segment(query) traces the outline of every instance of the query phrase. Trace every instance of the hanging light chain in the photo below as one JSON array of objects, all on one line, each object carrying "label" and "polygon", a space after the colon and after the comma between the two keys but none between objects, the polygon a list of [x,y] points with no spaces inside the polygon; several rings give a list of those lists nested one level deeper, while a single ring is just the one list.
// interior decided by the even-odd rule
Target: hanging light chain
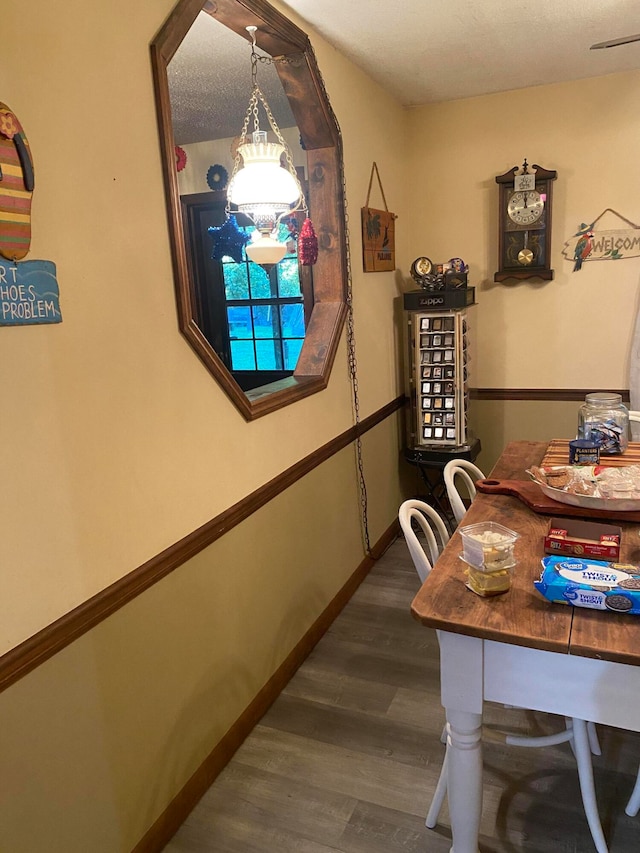
[{"label": "hanging light chain", "polygon": [[[264,109],[273,132],[276,136],[280,145],[283,147],[288,170],[294,179],[299,193],[299,200],[296,207],[292,208],[291,213],[301,209],[307,214],[308,210],[303,190],[296,171],[289,146],[284,139],[272,113],[268,103],[260,89],[256,86],[256,93]],[[257,103],[255,109],[255,122],[256,130],[258,121],[257,112]]]},{"label": "hanging light chain", "polygon": [[351,258],[349,234],[349,221],[346,196],[346,183],[343,169],[342,176],[344,207],[347,278],[347,343],[349,372],[351,381],[354,419],[356,429],[355,450],[359,489],[362,531],[366,553],[371,557],[371,549],[368,525],[368,503],[362,451],[362,442],[359,428],[360,424],[360,411],[358,377],[356,351],[351,268]]},{"label": "hanging light chain", "polygon": [[[362,450],[362,444],[360,432],[360,408],[354,320],[351,253],[350,240],[349,216],[347,199],[346,180],[344,169],[343,157],[340,156],[340,177],[342,188],[343,211],[345,226],[346,281],[347,331],[347,343],[348,367],[351,384],[353,413],[356,428],[355,453],[358,476],[358,486],[360,502],[360,515],[362,536],[366,554],[372,557],[368,521],[368,502]],[[316,68],[320,83],[326,102],[330,105],[330,101],[322,75],[316,63]],[[330,106],[332,118],[338,131],[339,149],[342,156],[342,135],[339,124]],[[312,47],[308,50],[313,54]]]},{"label": "hanging light chain", "polygon": [[[263,106],[270,126],[284,152],[287,168],[295,182],[298,192],[298,202],[285,215],[289,215],[301,210],[308,216],[308,209],[304,192],[295,167],[289,145],[285,141],[272,113],[268,103],[257,82],[257,73],[258,63],[271,64],[278,62],[297,64],[299,60],[286,57],[279,57],[275,58],[258,54],[256,50],[255,27],[246,27],[252,39],[251,52],[251,70],[252,92],[244,118],[240,138],[240,143],[236,149],[231,177],[228,184],[232,183],[243,162],[240,146],[248,137],[249,121],[253,118],[254,132],[260,132],[259,119],[259,103]],[[229,202],[227,201],[226,214],[230,214]]]},{"label": "hanging light chain", "polygon": [[[232,184],[235,177],[242,165],[243,159],[239,149],[241,144],[247,137],[249,121],[253,112],[257,115],[257,97],[254,89],[251,95],[247,110],[245,114],[240,136],[240,143],[236,147],[232,172],[229,181],[229,186]],[[227,195],[226,212],[227,217],[231,214],[229,199]]]}]

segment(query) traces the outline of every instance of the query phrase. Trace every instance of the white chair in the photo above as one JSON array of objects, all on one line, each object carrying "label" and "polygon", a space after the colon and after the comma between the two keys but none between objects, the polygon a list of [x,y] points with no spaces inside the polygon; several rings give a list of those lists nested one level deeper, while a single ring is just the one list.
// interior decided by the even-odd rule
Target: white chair
[{"label": "white chair", "polygon": [[457,479],[465,484],[470,500],[474,500],[476,493],[475,482],[479,479],[485,479],[484,473],[470,461],[462,459],[454,459],[447,463],[444,469],[444,480],[448,499],[457,524],[460,523],[467,509],[458,490]]},{"label": "white chair", "polygon": [[[413,562],[421,582],[424,583],[430,572],[433,565],[440,556],[441,551],[449,540],[450,536],[445,524],[434,508],[416,498],[404,501],[399,510],[399,521]],[[425,537],[429,551],[428,557],[412,526],[412,522],[417,523]],[[437,532],[440,542],[437,541],[433,528]]]},{"label": "white chair", "polygon": [[626,814],[631,817],[635,817],[640,809],[640,769],[639,769],[634,788],[630,798],[625,809]]},{"label": "white chair", "polygon": [[[404,502],[399,508],[399,520],[409,552],[421,582],[424,583],[445,544],[449,541],[449,533],[442,519],[432,507],[420,500],[411,499]],[[447,791],[447,760],[448,750],[446,750],[439,778],[425,822],[427,827],[434,828]],[[424,534],[429,551],[429,559],[413,528],[412,522],[416,523]],[[439,544],[436,538],[432,526],[433,524],[441,542]],[[446,726],[442,738],[446,743]]]},{"label": "white chair", "polygon": [[[565,730],[549,736],[529,737],[507,735],[503,738],[507,744],[525,747],[540,747],[569,742],[576,758],[583,804],[588,823],[596,849],[600,853],[609,853],[602,831],[594,789],[591,753],[599,755],[600,750],[594,725],[578,718],[567,719]],[[450,537],[443,520],[431,506],[417,499],[409,499],[399,507],[399,520],[409,552],[421,582],[425,581],[433,566]],[[448,740],[439,778],[425,822],[426,827],[435,828],[447,789],[447,771]],[[413,521],[419,526],[425,537],[428,556],[414,529]],[[634,792],[638,805],[636,812],[640,807],[640,780]]]}]

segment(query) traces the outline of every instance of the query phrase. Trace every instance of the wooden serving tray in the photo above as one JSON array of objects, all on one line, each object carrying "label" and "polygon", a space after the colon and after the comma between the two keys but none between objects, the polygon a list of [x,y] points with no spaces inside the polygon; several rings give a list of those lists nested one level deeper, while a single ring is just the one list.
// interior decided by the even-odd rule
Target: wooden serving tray
[{"label": "wooden serving tray", "polygon": [[488,479],[480,479],[475,484],[477,491],[488,494],[497,494],[514,496],[520,500],[534,512],[552,516],[572,516],[586,518],[605,518],[611,520],[631,522],[640,522],[640,511],[613,511],[575,506],[556,501],[544,494],[538,484],[532,481]]}]

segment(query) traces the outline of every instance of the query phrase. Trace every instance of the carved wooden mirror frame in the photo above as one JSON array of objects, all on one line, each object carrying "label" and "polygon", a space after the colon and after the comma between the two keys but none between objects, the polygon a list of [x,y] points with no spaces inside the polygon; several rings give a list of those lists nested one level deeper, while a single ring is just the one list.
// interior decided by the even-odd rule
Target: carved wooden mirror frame
[{"label": "carved wooden mirror frame", "polygon": [[[246,419],[251,420],[326,388],[346,314],[347,270],[346,230],[344,209],[342,148],[340,132],[328,99],[307,34],[263,0],[204,0],[180,0],[151,45],[151,53],[155,87],[180,330],[196,353]],[[285,56],[295,61],[274,63],[296,120],[307,156],[309,193],[308,204],[319,242],[318,260],[313,269],[314,302],[303,345],[293,376],[247,392],[242,390],[202,333],[195,320],[194,292],[190,278],[175,161],[175,145],[172,125],[167,66],[200,11],[205,12],[248,40],[246,29],[249,25],[257,26],[257,45],[273,57]]]}]

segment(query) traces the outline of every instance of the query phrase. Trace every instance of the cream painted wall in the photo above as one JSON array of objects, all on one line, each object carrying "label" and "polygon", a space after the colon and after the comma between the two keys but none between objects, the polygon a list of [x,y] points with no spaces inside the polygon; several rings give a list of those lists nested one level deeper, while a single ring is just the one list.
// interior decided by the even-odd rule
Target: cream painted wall
[{"label": "cream painted wall", "polygon": [[[36,170],[31,258],[56,262],[63,319],[60,325],[0,329],[0,362],[5,366],[0,441],[5,449],[0,503],[1,545],[0,653],[8,650],[248,494],[350,426],[353,420],[344,335],[339,347],[331,381],[327,390],[247,425],[178,333],[149,52],[149,44],[173,7],[173,0],[101,0],[95,3],[6,0],[3,6],[3,101],[16,111],[30,139]],[[377,159],[390,207],[400,215],[399,256],[405,255],[406,216],[403,111],[389,96],[318,37],[310,34],[344,138],[347,191],[352,220],[353,283],[362,417],[400,394],[392,302],[398,291],[394,273],[362,274],[358,210],[364,204],[372,159]],[[376,538],[391,520],[386,511],[376,524]]]},{"label": "cream painted wall", "polygon": [[[4,780],[0,848],[7,853],[128,853],[178,793],[338,591],[362,557],[353,449],[349,447],[332,457],[243,523],[6,691],[0,702],[0,777]],[[390,418],[363,437],[365,460],[382,459],[379,473],[369,481],[374,525],[387,524],[401,497],[395,484],[397,462],[392,450],[398,445],[397,418]]]},{"label": "cream painted wall", "polygon": [[[629,385],[629,353],[636,312],[639,306],[640,259],[586,263],[580,272],[572,273],[573,265],[561,255],[564,242],[574,234],[581,223],[594,221],[608,206],[640,225],[640,161],[636,155],[640,141],[640,71],[506,93],[413,109],[409,112],[410,144],[408,154],[411,182],[408,248],[403,271],[406,277],[411,259],[422,254],[438,261],[461,255],[470,265],[470,282],[476,285],[477,306],[471,316],[472,340],[471,385],[477,387],[626,389]],[[554,187],[552,259],[554,281],[494,284],[493,275],[497,269],[498,191],[495,177],[526,159],[559,172]]]},{"label": "cream painted wall", "polygon": [[511,401],[473,400],[470,405],[469,416],[476,432],[481,437],[482,449],[475,463],[487,475],[497,461],[507,443],[511,441],[520,440],[548,442],[557,438],[572,439],[576,436],[578,403],[569,401]]}]

